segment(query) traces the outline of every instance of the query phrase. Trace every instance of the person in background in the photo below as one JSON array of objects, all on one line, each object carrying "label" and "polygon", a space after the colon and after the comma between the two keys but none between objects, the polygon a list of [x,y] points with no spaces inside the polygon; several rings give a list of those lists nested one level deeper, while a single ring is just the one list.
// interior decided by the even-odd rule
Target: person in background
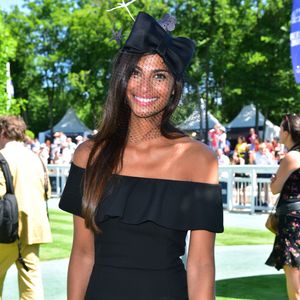
[{"label": "person in background", "polygon": [[229,140],[227,138],[226,143],[223,149],[223,152],[226,156],[231,157],[232,157],[232,155],[231,144]]},{"label": "person in background", "polygon": [[273,194],[280,194],[276,210],[276,213],[279,217],[278,232],[275,238],[273,250],[266,262],[266,265],[273,266],[278,270],[283,269],[285,273],[288,296],[290,300],[300,299],[300,116],[293,114],[287,114],[283,119],[280,126],[280,142],[284,144],[289,151],[282,160],[279,166],[277,173],[271,178],[271,190]]},{"label": "person in background", "polygon": [[[264,142],[259,145],[259,150],[253,152],[253,164],[260,165],[275,165],[275,160],[272,155],[267,146]],[[257,185],[258,189],[257,190],[257,201],[256,205],[261,206],[268,206],[269,200],[269,184],[265,182],[260,182],[258,179]],[[258,175],[257,173],[257,178],[262,178],[266,179],[271,177],[271,175],[266,173],[259,173]],[[264,199],[265,200],[261,201],[262,195],[261,196],[263,190],[264,192]]]},{"label": "person in background", "polygon": [[259,145],[258,151],[255,151],[253,154],[253,163],[257,165],[274,165],[274,161],[273,157],[271,153],[264,142]]},{"label": "person in background", "polygon": [[241,165],[245,164],[246,154],[248,150],[248,146],[246,142],[245,143],[245,139],[243,136],[239,136],[238,139],[238,141],[235,147],[233,155],[233,160],[234,164],[239,164]]},{"label": "person in background", "polygon": [[[48,178],[45,174],[43,166],[39,157],[23,145],[26,126],[22,118],[14,116],[0,116],[0,151],[8,163],[13,179],[13,185],[18,204],[19,216],[19,230],[20,244],[16,241],[8,244],[0,243],[0,300],[2,293],[4,280],[8,269],[14,264],[17,266],[20,299],[25,299],[44,300],[42,280],[39,259],[39,252],[40,244],[45,243],[50,243],[52,240],[49,221],[47,215],[45,200],[45,193],[44,184],[47,177],[48,191],[50,197],[51,191]],[[6,185],[3,173],[0,170],[0,195],[6,194]],[[19,250],[24,260],[25,264],[29,270],[27,272],[23,265],[19,260]]]},{"label": "person in background", "polygon": [[209,143],[209,147],[214,151],[215,151],[219,148],[220,136],[222,133],[220,129],[221,125],[217,123],[217,124],[214,125],[214,128],[213,128],[208,131]]},{"label": "person in background", "polygon": [[216,150],[216,152],[219,166],[220,165],[228,165],[230,164],[230,160],[229,157],[224,154],[223,150],[219,148],[219,149]]},{"label": "person in background", "polygon": [[[225,172],[219,172],[219,177],[222,190],[222,202],[225,204],[227,204],[227,186],[228,172],[224,171]],[[223,150],[219,148],[220,149],[217,149],[216,153],[218,161],[218,165],[221,166],[230,165],[230,161],[229,157],[224,154]]]},{"label": "person in background", "polygon": [[218,137],[219,141],[219,143],[218,148],[222,149],[223,151],[226,146],[227,138],[226,130],[224,126],[220,126],[219,131],[220,133]]},{"label": "person in background", "polygon": [[68,147],[72,154],[72,157],[74,153],[76,148],[77,148],[77,147],[76,143],[73,142],[71,137],[67,137],[67,140],[66,140]]},{"label": "person in background", "polygon": [[76,147],[80,145],[80,144],[84,142],[84,140],[83,136],[79,135],[78,136],[77,135],[75,139],[76,141]]},{"label": "person in background", "polygon": [[258,137],[256,133],[254,128],[250,128],[248,136],[246,138],[246,143],[250,145],[250,151],[256,150],[255,149],[255,141]]},{"label": "person in background", "polygon": [[40,149],[38,154],[43,162],[45,166],[47,166],[49,158],[49,149],[46,144],[47,143],[43,143],[40,145]]}]

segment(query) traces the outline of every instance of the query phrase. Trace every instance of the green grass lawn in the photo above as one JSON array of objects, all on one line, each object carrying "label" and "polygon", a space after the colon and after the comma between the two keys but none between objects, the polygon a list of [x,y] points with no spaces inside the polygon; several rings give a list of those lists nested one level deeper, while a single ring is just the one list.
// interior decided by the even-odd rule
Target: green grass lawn
[{"label": "green grass lawn", "polygon": [[64,212],[52,209],[49,209],[49,214],[52,233],[53,241],[52,243],[46,244],[41,245],[40,256],[41,260],[50,260],[55,259],[66,258],[70,256],[71,245],[73,237],[72,215]]},{"label": "green grass lawn", "polygon": [[216,290],[217,300],[231,300],[235,299],[246,300],[287,300],[287,295],[285,287],[285,279],[283,274],[279,275],[267,275],[241,278],[222,280],[216,282]]},{"label": "green grass lawn", "polygon": [[274,240],[274,234],[267,230],[258,230],[243,228],[236,228],[226,227],[224,233],[217,234],[216,241],[216,245],[220,246],[243,245],[254,245],[273,244]]}]

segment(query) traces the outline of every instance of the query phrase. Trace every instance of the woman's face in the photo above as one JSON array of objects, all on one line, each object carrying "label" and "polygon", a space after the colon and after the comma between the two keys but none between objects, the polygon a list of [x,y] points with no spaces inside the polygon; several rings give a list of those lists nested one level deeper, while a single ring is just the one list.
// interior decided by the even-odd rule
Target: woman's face
[{"label": "woman's face", "polygon": [[279,143],[284,144],[289,133],[283,129],[282,122],[280,126],[279,139]]},{"label": "woman's face", "polygon": [[166,66],[161,57],[157,54],[145,55],[140,59],[129,80],[126,93],[128,104],[135,115],[142,118],[151,117],[164,110],[171,96],[174,85],[174,78]]}]

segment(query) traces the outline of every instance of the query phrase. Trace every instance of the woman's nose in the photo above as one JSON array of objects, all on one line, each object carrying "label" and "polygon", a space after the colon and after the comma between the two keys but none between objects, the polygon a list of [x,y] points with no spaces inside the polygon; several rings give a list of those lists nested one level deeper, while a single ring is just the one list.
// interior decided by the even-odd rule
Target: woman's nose
[{"label": "woman's nose", "polygon": [[139,87],[141,92],[146,95],[147,93],[151,93],[153,89],[153,86],[150,78],[148,77],[143,77],[140,82],[140,83]]}]

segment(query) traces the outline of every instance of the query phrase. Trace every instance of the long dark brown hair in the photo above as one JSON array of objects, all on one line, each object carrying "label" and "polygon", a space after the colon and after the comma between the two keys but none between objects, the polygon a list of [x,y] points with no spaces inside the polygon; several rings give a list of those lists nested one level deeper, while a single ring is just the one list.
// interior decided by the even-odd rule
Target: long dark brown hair
[{"label": "long dark brown hair", "polygon": [[[129,79],[137,64],[141,57],[148,54],[132,54],[120,52],[116,57],[113,65],[111,78],[102,121],[99,127],[98,133],[92,138],[93,144],[87,163],[84,181],[84,189],[82,211],[85,221],[86,226],[91,229],[96,233],[100,232],[100,229],[96,223],[95,218],[97,212],[97,208],[101,200],[103,192],[112,174],[117,173],[122,167],[124,150],[126,145],[131,111],[126,100],[126,91]],[[180,100],[183,88],[183,78],[174,80],[174,95],[172,95],[170,100],[163,112],[160,130],[162,135],[171,139],[182,137],[184,134],[172,125],[170,119]]]},{"label": "long dark brown hair", "polygon": [[298,149],[300,149],[300,116],[295,114],[287,114],[283,117],[281,125],[284,131],[290,132],[289,133],[294,143],[295,143],[293,147],[292,148],[293,150]]}]

